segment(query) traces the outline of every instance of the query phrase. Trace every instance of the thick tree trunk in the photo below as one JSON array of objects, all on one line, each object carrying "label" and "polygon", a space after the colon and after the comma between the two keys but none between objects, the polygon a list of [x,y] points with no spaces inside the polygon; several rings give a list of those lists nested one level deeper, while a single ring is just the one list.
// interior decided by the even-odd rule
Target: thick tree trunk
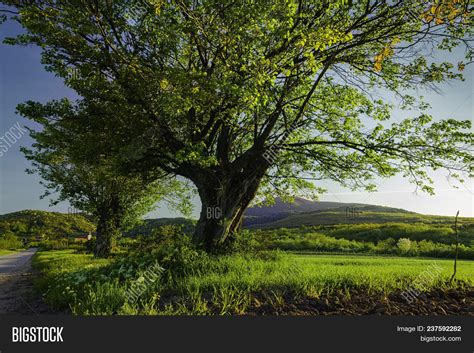
[{"label": "thick tree trunk", "polygon": [[96,242],[94,252],[94,256],[103,258],[109,256],[113,247],[113,243],[118,234],[118,230],[113,220],[105,216],[101,216],[99,220],[97,228]]},{"label": "thick tree trunk", "polygon": [[199,247],[203,248],[208,252],[214,252],[218,251],[228,242],[232,240],[235,233],[239,231],[241,227],[244,212],[256,194],[262,175],[256,176],[255,173],[251,176],[245,177],[241,175],[233,177],[221,178],[209,177],[196,184],[201,200],[202,206],[199,220],[196,227],[194,235],[194,241]]}]

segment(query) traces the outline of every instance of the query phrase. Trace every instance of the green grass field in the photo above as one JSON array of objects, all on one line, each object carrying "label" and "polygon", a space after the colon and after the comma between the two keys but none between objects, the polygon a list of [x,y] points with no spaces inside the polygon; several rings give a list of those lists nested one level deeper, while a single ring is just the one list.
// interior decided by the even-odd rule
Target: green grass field
[{"label": "green grass field", "polygon": [[1,249],[0,249],[0,256],[5,255],[13,254],[14,253],[18,251],[16,251]]},{"label": "green grass field", "polygon": [[[45,295],[46,302],[60,310],[70,310],[76,314],[232,314],[244,314],[257,302],[267,302],[274,306],[283,305],[289,298],[306,297],[317,298],[334,294],[350,295],[353,291],[362,291],[368,295],[385,295],[406,289],[424,273],[430,272],[431,280],[423,282],[424,290],[428,291],[434,288],[445,290],[455,286],[446,283],[452,273],[453,261],[439,259],[344,255],[304,255],[277,253],[264,258],[235,255],[212,257],[198,257],[178,270],[166,269],[160,281],[149,285],[137,303],[126,303],[127,291],[146,268],[139,268],[126,262],[93,259],[91,255],[76,254],[69,250],[40,252],[36,257],[33,264],[43,272],[43,279],[40,285]],[[474,261],[459,261],[457,279],[467,286],[474,285]]]},{"label": "green grass field", "polygon": [[[330,291],[335,289],[360,288],[366,288],[377,291],[390,291],[403,288],[431,266],[435,264],[442,268],[437,277],[438,282],[433,282],[432,286],[449,278],[452,273],[453,262],[445,260],[390,257],[362,256],[332,255],[291,255],[282,255],[277,261],[270,261],[255,259],[249,260],[244,258],[231,256],[213,260],[210,272],[198,272],[185,278],[181,284],[183,287],[194,286],[205,291],[217,286],[221,287],[232,286],[254,290],[261,290],[277,288],[306,292],[311,291]],[[474,283],[474,261],[459,261],[458,266],[458,279]]]}]

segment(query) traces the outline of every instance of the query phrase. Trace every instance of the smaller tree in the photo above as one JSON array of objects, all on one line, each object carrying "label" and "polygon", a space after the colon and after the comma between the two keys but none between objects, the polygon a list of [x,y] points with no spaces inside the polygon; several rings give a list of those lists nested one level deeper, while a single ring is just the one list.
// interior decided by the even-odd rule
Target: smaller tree
[{"label": "smaller tree", "polygon": [[88,107],[74,108],[67,99],[44,104],[30,102],[17,106],[20,114],[40,124],[42,128],[40,132],[30,128],[30,135],[35,141],[31,148],[21,148],[28,160],[32,161],[33,168],[26,171],[30,173],[38,173],[44,180],[40,183],[47,188],[43,198],[53,194],[58,195],[51,201],[53,205],[66,200],[74,207],[92,216],[96,222],[97,239],[94,251],[95,257],[106,257],[110,254],[115,240],[120,233],[135,224],[140,216],[152,210],[157,202],[167,195],[171,195],[170,203],[186,214],[190,208],[190,199],[181,182],[157,170],[144,174],[118,174],[113,154],[105,149],[105,144],[87,122],[91,111]]},{"label": "smaller tree", "polygon": [[410,239],[406,238],[400,238],[397,243],[397,247],[401,253],[407,253],[411,250],[412,244]]}]

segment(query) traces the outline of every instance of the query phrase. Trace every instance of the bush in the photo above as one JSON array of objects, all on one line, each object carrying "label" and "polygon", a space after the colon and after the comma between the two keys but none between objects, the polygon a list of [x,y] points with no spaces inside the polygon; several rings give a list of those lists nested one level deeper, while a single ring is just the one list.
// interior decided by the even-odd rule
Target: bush
[{"label": "bush", "polygon": [[[366,230],[372,235],[368,238],[379,240],[371,241],[365,240],[365,241],[328,236],[328,234],[339,234],[340,229],[330,230],[327,234],[315,232],[315,226],[311,229],[287,229],[265,230],[256,231],[250,238],[255,240],[258,245],[256,246],[260,251],[264,249],[278,249],[288,251],[305,251],[328,252],[357,253],[370,253],[396,255],[411,256],[421,256],[445,258],[452,258],[454,255],[454,245],[450,243],[437,242],[425,239],[418,241],[405,237],[398,238],[386,237],[380,229],[377,228]],[[459,251],[459,259],[474,259],[474,248],[468,245],[460,244]],[[354,225],[356,234],[352,234],[353,238],[359,237],[361,228]],[[364,227],[371,226],[378,227],[381,225],[369,225],[365,224]],[[320,232],[328,229],[321,228]],[[344,228],[344,232],[349,231]]]},{"label": "bush", "polygon": [[68,249],[69,247],[69,242],[67,238],[63,238],[61,239],[43,240],[40,244],[41,251],[42,250],[61,250]]},{"label": "bush", "polygon": [[[386,239],[391,238],[395,239],[406,238],[412,241],[417,241],[428,240],[440,243],[449,244],[453,242],[454,231],[451,227],[445,224],[437,225],[418,223],[413,224],[399,223],[385,223],[383,224],[362,224],[340,225],[335,226],[330,229],[322,229],[322,231],[331,236],[338,238],[343,238],[355,240],[377,242]],[[469,244],[473,236],[472,230],[468,227],[461,227],[460,234],[461,243]]]},{"label": "bush", "polygon": [[378,241],[375,250],[378,253],[382,253],[391,254],[395,252],[396,246],[396,240],[392,238],[382,240]]},{"label": "bush", "polygon": [[406,238],[400,238],[397,243],[397,247],[400,252],[403,253],[407,253],[411,250],[412,246],[412,243],[410,239]]},{"label": "bush", "polygon": [[20,238],[10,233],[5,233],[7,234],[0,235],[0,249],[9,250],[15,250],[19,249],[23,247],[23,243]]},{"label": "bush", "polygon": [[319,233],[309,233],[302,235],[303,234],[283,232],[285,233],[279,233],[272,239],[267,241],[267,247],[270,249],[277,249],[295,251],[302,251],[343,252],[367,252],[373,249],[373,244],[344,239],[338,239]]},{"label": "bush", "polygon": [[186,268],[190,264],[198,257],[200,253],[193,245],[190,236],[186,234],[182,231],[182,227],[173,225],[166,225],[153,230],[151,236],[139,236],[136,243],[132,249],[132,255],[147,254],[157,259],[161,266],[176,273],[182,273]]},{"label": "bush", "polygon": [[247,230],[242,230],[229,239],[226,245],[220,252],[229,254],[232,253],[246,254],[250,255],[251,254],[255,255],[264,248],[265,250],[265,245],[268,245],[258,232],[254,232]]},{"label": "bush", "polygon": [[73,239],[67,238],[59,238],[55,239],[50,239],[44,240],[39,243],[39,247],[43,250],[62,250],[69,249],[82,250],[86,250],[87,246],[87,241],[82,238],[76,238],[78,239],[72,238]]},{"label": "bush", "polygon": [[133,250],[135,246],[136,248],[137,241],[135,238],[131,238],[126,236],[121,236],[116,240],[115,245],[116,249],[115,250],[119,252],[127,252]]}]

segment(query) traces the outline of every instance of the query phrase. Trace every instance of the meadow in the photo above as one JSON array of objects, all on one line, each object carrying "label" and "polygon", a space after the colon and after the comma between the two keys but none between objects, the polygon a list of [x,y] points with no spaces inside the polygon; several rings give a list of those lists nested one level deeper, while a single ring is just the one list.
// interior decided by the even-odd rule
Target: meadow
[{"label": "meadow", "polygon": [[[453,261],[425,258],[405,258],[385,256],[338,255],[306,255],[278,252],[266,252],[255,255],[236,254],[220,256],[210,256],[195,253],[179,254],[179,258],[162,259],[164,271],[156,282],[146,284],[139,299],[132,302],[128,300],[128,295],[134,284],[143,280],[144,274],[157,258],[153,255],[136,257],[129,256],[97,261],[87,254],[78,254],[71,250],[39,252],[33,265],[45,275],[38,285],[44,295],[45,301],[56,310],[69,311],[78,315],[102,315],[123,314],[168,315],[191,314],[195,315],[228,314],[277,313],[291,313],[297,303],[311,303],[324,312],[340,313],[351,309],[351,302],[362,300],[362,307],[353,307],[354,313],[367,314],[390,296],[400,306],[407,306],[399,295],[433,266],[437,269],[431,281],[424,283],[422,291],[429,295],[434,291],[464,293],[469,292],[474,284],[474,261],[459,261],[456,281],[450,284],[449,279],[452,273]],[[367,301],[373,304],[371,308]]]}]

